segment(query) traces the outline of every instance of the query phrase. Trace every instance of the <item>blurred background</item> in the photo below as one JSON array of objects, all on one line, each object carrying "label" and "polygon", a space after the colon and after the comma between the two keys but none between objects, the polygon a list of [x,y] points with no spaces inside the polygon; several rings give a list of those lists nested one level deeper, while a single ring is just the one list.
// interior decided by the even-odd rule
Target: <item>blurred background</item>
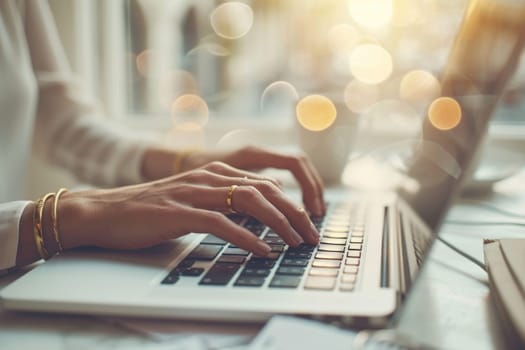
[{"label": "blurred background", "polygon": [[[86,91],[99,103],[102,114],[124,128],[146,131],[158,141],[174,147],[199,147],[240,146],[247,143],[282,145],[296,142],[293,130],[296,123],[295,106],[300,99],[313,94],[325,95],[336,104],[344,103],[349,113],[359,117],[360,123],[356,149],[364,152],[413,138],[417,133],[430,105],[440,94],[440,76],[468,1],[464,0],[269,0],[233,1],[201,0],[50,0],[61,38],[74,71],[84,80]],[[525,64],[521,64],[492,123],[490,139],[525,150]]]}]

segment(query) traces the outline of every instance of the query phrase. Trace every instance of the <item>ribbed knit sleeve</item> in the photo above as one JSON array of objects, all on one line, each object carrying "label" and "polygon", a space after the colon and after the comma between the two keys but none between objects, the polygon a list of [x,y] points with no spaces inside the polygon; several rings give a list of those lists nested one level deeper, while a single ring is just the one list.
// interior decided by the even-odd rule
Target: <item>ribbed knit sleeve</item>
[{"label": "ribbed knit sleeve", "polygon": [[80,179],[86,182],[100,186],[111,186],[135,183],[142,181],[140,167],[145,145],[120,133],[105,120],[100,118],[94,105],[86,98],[81,86],[76,83],[64,54],[47,2],[38,0],[28,0],[26,4],[25,27],[29,51],[38,89],[38,99],[34,137],[35,151],[53,163],[69,169]]}]

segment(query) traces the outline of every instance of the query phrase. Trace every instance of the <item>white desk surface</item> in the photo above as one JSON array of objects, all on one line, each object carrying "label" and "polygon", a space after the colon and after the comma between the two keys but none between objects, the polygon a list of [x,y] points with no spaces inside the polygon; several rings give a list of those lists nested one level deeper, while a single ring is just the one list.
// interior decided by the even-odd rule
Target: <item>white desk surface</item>
[{"label": "white desk surface", "polygon": [[[504,336],[493,304],[490,297],[486,274],[478,267],[449,249],[438,241],[434,245],[427,262],[405,305],[397,329],[417,340],[441,349],[504,349]],[[137,347],[149,349],[159,345],[159,339],[130,330],[120,325],[95,317],[5,312],[0,305],[0,348],[5,349],[102,349],[131,349]],[[523,225],[461,225],[446,223],[440,234],[478,259],[483,260],[482,238],[502,238],[506,237],[525,238],[525,217],[511,217],[474,204],[460,200],[448,215],[447,220],[474,220],[519,222]],[[525,171],[498,184],[493,193],[481,199],[525,216]],[[240,328],[233,326],[213,324],[192,324],[186,326],[182,323],[168,321],[163,323],[152,322],[152,330],[160,324],[161,328],[180,331],[183,336],[205,332],[255,334],[260,327],[247,326]],[[6,285],[22,273],[0,277],[0,288]]]}]

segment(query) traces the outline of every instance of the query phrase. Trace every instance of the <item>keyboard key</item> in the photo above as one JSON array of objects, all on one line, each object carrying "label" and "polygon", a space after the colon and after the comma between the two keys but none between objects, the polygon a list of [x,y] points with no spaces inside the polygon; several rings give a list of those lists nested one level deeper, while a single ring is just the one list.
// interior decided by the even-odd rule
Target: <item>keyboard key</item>
[{"label": "keyboard key", "polygon": [[345,265],[349,265],[358,266],[360,261],[360,259],[358,258],[346,258],[345,263]]},{"label": "keyboard key", "polygon": [[255,277],[251,276],[241,275],[236,281],[234,285],[237,286],[255,287],[259,287],[263,285],[265,281],[265,277]]},{"label": "keyboard key", "polygon": [[290,252],[311,252],[316,249],[316,245],[302,244],[298,245],[300,246],[294,247],[289,247],[287,251]]},{"label": "keyboard key", "polygon": [[346,265],[348,266],[344,266],[343,271],[344,274],[357,274],[358,270],[358,267],[356,266],[350,265]]},{"label": "keyboard key", "polygon": [[237,248],[227,247],[223,253],[223,255],[231,255],[248,256],[249,254],[249,252],[243,249],[239,248]]},{"label": "keyboard key", "polygon": [[325,231],[338,232],[344,233],[348,233],[350,227],[347,225],[328,225],[325,227]]},{"label": "keyboard key", "polygon": [[340,264],[340,261],[336,260],[317,260],[317,259],[313,261],[312,265],[313,267],[328,268],[339,268]]},{"label": "keyboard key", "polygon": [[280,253],[284,251],[285,244],[273,244],[271,246],[270,244],[271,250],[271,252],[276,252]]},{"label": "keyboard key", "polygon": [[181,275],[184,276],[197,277],[201,275],[204,271],[206,269],[202,268],[188,268],[186,269],[181,271]]},{"label": "keyboard key", "polygon": [[291,258],[284,258],[281,263],[280,266],[290,266],[301,267],[305,267],[307,266],[309,261],[307,259]]},{"label": "keyboard key", "polygon": [[354,230],[353,229],[351,235],[354,237],[363,237],[364,235],[364,231]]},{"label": "keyboard key", "polygon": [[246,267],[241,273],[241,275],[246,276],[262,277],[266,277],[270,274],[271,270],[272,269],[264,268],[250,268]]},{"label": "keyboard key", "polygon": [[340,289],[342,291],[353,291],[354,289],[354,284],[350,283],[343,283],[345,284],[340,284],[339,290]]},{"label": "keyboard key", "polygon": [[359,251],[353,250],[349,250],[347,254],[348,257],[351,258],[360,258],[361,254],[361,252]]},{"label": "keyboard key", "polygon": [[340,245],[334,245],[324,244],[320,244],[318,251],[338,252],[344,252],[345,248],[344,246]]},{"label": "keyboard key", "polygon": [[326,226],[328,227],[333,226],[345,227],[349,228],[350,226],[350,221],[347,219],[340,218],[334,217],[336,218],[332,218],[328,221]]},{"label": "keyboard key", "polygon": [[343,274],[341,278],[341,282],[344,283],[349,283],[354,284],[356,280],[357,276],[358,275],[352,274]]},{"label": "keyboard key", "polygon": [[285,243],[283,239],[280,237],[266,237],[262,240],[268,244],[270,245],[275,244],[283,244]]},{"label": "keyboard key", "polygon": [[206,260],[206,261],[214,259],[222,249],[223,247],[219,245],[198,245],[188,256],[188,258],[198,260]]},{"label": "keyboard key", "polygon": [[280,257],[281,253],[277,252],[270,252],[270,253],[263,257],[261,257],[261,258],[273,260],[277,260]]},{"label": "keyboard key", "polygon": [[309,271],[309,275],[314,276],[323,276],[336,277],[338,274],[338,269],[332,268],[313,268]]},{"label": "keyboard key", "polygon": [[241,224],[243,222],[246,217],[242,215],[235,214],[231,214],[226,216],[232,221],[237,224]]},{"label": "keyboard key", "polygon": [[363,237],[359,237],[355,236],[352,235],[351,239],[350,240],[351,243],[363,243]]},{"label": "keyboard key", "polygon": [[161,284],[166,285],[171,285],[176,283],[179,279],[179,275],[171,274],[167,276],[162,280]]},{"label": "keyboard key", "polygon": [[281,275],[290,275],[301,276],[304,274],[305,270],[305,268],[301,267],[292,267],[282,266],[277,269],[276,274]]},{"label": "keyboard key", "polygon": [[248,230],[254,234],[258,236],[261,236],[264,232],[266,228],[266,226],[254,218],[250,217],[243,226]]},{"label": "keyboard key", "polygon": [[285,254],[284,258],[288,258],[292,259],[296,258],[305,259],[310,259],[310,258],[312,254],[311,252],[304,252],[290,251],[288,250]]},{"label": "keyboard key", "polygon": [[231,279],[239,269],[241,265],[237,264],[225,263],[215,263],[211,268],[205,275],[202,279],[199,284],[204,285],[227,285]]},{"label": "keyboard key", "polygon": [[220,245],[226,245],[227,243],[226,241],[213,235],[209,234],[199,243],[201,244]]},{"label": "keyboard key", "polygon": [[354,243],[350,243],[348,247],[349,247],[349,250],[360,250],[358,251],[362,250],[362,244]]},{"label": "keyboard key", "polygon": [[342,245],[346,245],[346,239],[340,238],[329,238],[323,237],[320,242],[321,244],[325,244]]},{"label": "keyboard key", "polygon": [[295,288],[300,284],[301,278],[300,276],[275,275],[270,284],[270,287],[275,288]]},{"label": "keyboard key", "polygon": [[172,272],[180,271],[184,269],[189,268],[194,264],[195,261],[196,260],[187,258],[178,263],[178,264],[176,267]]},{"label": "keyboard key", "polygon": [[342,238],[346,239],[348,237],[348,233],[343,232],[339,232],[329,231],[325,230],[323,233],[323,237],[332,238]]},{"label": "keyboard key", "polygon": [[272,268],[275,264],[276,260],[271,259],[267,259],[255,257],[252,257],[248,262],[246,266],[250,268]]},{"label": "keyboard key", "polygon": [[342,260],[344,256],[344,254],[343,253],[333,252],[317,252],[316,256],[314,257],[317,259],[339,260]]},{"label": "keyboard key", "polygon": [[226,263],[243,264],[246,259],[244,256],[228,255],[223,255],[215,262],[220,263]]},{"label": "keyboard key", "polygon": [[305,284],[305,289],[329,290],[330,290],[334,289],[336,280],[334,277],[314,276],[309,276],[306,281]]}]

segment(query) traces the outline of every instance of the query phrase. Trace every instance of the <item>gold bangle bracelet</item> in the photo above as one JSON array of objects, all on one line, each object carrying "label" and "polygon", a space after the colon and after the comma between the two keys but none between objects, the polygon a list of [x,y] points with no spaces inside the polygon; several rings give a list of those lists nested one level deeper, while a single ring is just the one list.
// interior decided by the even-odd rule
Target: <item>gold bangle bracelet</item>
[{"label": "gold bangle bracelet", "polygon": [[39,199],[36,205],[34,220],[35,221],[34,226],[34,233],[35,243],[40,256],[42,259],[46,260],[50,258],[50,255],[48,251],[45,246],[45,242],[44,237],[42,221],[46,201],[50,198],[54,197],[56,195],[53,193],[49,193]]},{"label": "gold bangle bracelet", "polygon": [[52,215],[52,221],[53,231],[55,239],[58,249],[58,253],[60,253],[64,250],[62,245],[58,228],[58,208],[59,200],[62,194],[68,191],[66,188],[61,188],[56,194],[53,206]]}]

